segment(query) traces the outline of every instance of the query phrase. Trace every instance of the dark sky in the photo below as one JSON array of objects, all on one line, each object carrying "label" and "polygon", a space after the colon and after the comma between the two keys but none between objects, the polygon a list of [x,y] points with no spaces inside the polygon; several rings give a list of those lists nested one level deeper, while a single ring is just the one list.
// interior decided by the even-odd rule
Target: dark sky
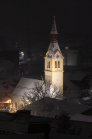
[{"label": "dark sky", "polygon": [[56,17],[56,20],[57,28],[59,35],[59,40],[62,41],[63,39],[74,38],[91,38],[92,36],[92,0],[0,0],[0,36],[2,36],[6,39],[8,43],[17,41],[21,44],[26,45],[30,45],[30,43],[43,42],[48,42],[50,37],[49,34],[51,30],[53,19],[53,15],[57,16]]}]

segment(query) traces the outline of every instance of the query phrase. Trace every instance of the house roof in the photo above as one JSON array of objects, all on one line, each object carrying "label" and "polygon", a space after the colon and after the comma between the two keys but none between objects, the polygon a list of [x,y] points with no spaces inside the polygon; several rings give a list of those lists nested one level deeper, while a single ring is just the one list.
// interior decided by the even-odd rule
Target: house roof
[{"label": "house roof", "polygon": [[[92,108],[91,106],[81,105],[83,104],[78,104],[74,102],[71,102],[71,100],[68,101],[64,100],[60,100],[49,98],[45,98],[43,102],[43,99],[41,99],[25,107],[25,109],[31,110],[33,111],[31,112],[36,111],[37,114],[39,115],[39,114],[43,116],[43,114],[46,118],[48,116],[53,118],[56,116],[54,115],[58,115],[59,116],[63,110],[69,113],[69,115],[75,115],[76,113],[80,113],[89,109]],[[49,108],[50,104],[51,106],[53,107]]]},{"label": "house roof", "polygon": [[11,96],[16,97],[22,98],[23,95],[27,92],[28,92],[34,87],[35,83],[39,83],[37,84],[42,85],[44,81],[35,79],[27,78],[21,78],[19,82],[15,88],[12,94],[11,95]]},{"label": "house roof", "polygon": [[73,116],[71,116],[71,120],[79,121],[88,122],[92,123],[92,117],[90,116],[80,114],[76,114]]},{"label": "house roof", "polygon": [[71,73],[72,72],[68,72],[64,73],[64,78],[70,80],[76,80],[80,81],[87,75],[85,74],[80,70],[76,71],[75,71]]},{"label": "house roof", "polygon": [[76,99],[79,98],[81,96],[79,92],[79,90],[64,90],[63,92],[63,96],[68,98],[70,99],[73,98],[71,99],[76,98]]},{"label": "house roof", "polygon": [[13,92],[14,88],[14,87],[10,85],[5,85],[7,86],[0,85],[0,93],[11,92]]},{"label": "house roof", "polygon": [[71,82],[68,78],[64,78],[64,84],[65,84],[72,90],[78,90],[80,88],[78,87]]}]

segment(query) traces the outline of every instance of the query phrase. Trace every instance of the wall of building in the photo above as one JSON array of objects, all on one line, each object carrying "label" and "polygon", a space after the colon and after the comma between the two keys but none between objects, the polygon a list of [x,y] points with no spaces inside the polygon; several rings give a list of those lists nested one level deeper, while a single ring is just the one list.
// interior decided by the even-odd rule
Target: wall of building
[{"label": "wall of building", "polygon": [[63,92],[63,72],[59,71],[61,72],[53,72],[52,75],[53,73],[52,80],[52,85],[54,86],[58,86],[62,88],[62,94]]},{"label": "wall of building", "polygon": [[70,50],[63,49],[62,51],[64,58],[64,65],[74,66],[78,66],[79,60],[79,55],[78,50],[72,49],[68,49]]},{"label": "wall of building", "polygon": [[16,97],[11,97],[11,103],[15,104],[15,105],[18,110],[18,98]]}]

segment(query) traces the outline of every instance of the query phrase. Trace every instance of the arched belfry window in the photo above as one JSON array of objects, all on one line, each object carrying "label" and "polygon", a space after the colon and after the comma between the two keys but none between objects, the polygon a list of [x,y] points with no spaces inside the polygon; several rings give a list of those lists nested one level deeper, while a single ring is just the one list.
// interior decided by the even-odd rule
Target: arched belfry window
[{"label": "arched belfry window", "polygon": [[57,68],[57,61],[55,61],[55,68]]},{"label": "arched belfry window", "polygon": [[47,68],[50,68],[50,61],[47,61]]},{"label": "arched belfry window", "polygon": [[58,61],[58,68],[60,68],[60,61]]}]

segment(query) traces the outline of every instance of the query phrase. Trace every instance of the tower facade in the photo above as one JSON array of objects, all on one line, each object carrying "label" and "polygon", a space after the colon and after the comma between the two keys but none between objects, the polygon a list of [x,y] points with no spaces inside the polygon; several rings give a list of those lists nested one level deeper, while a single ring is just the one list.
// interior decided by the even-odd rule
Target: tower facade
[{"label": "tower facade", "polygon": [[58,34],[56,26],[55,18],[54,16],[54,21],[52,27],[52,29],[50,35],[51,40],[50,38],[50,44],[47,52],[44,58],[44,66],[45,82],[49,83],[47,82],[51,83],[52,86],[53,84],[53,87],[56,86],[62,89],[62,94],[63,92],[63,60],[64,58],[59,47],[57,38],[58,36]]}]

